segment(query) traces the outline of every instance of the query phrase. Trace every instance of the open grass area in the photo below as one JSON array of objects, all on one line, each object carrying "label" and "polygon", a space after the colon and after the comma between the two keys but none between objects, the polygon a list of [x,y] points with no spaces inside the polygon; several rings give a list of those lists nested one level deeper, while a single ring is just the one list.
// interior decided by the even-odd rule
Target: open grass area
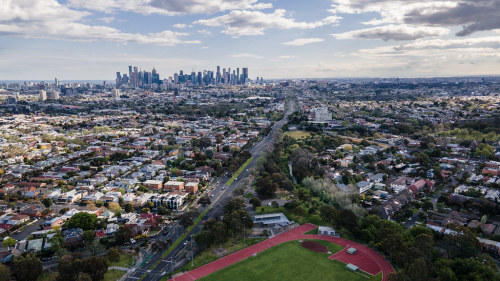
[{"label": "open grass area", "polygon": [[300,139],[309,137],[311,134],[310,132],[302,131],[289,131],[284,133],[284,136],[288,136],[293,138],[296,139]]},{"label": "open grass area", "polygon": [[381,273],[376,276],[364,276],[346,269],[344,264],[338,261],[328,259],[329,254],[323,253],[317,253],[305,248],[297,241],[290,241],[276,246],[263,252],[220,270],[199,280],[205,281],[218,280],[216,281],[235,280],[235,275],[239,281],[251,281],[255,280],[268,281],[295,280],[318,280],[341,281],[347,280],[354,281],[379,281],[383,278]]},{"label": "open grass area", "polygon": [[57,273],[53,273],[45,271],[37,278],[37,281],[55,281],[58,275]]},{"label": "open grass area", "polygon": [[318,228],[316,228],[312,230],[305,233],[306,234],[317,235],[318,233]]},{"label": "open grass area", "polygon": [[116,281],[120,279],[126,272],[124,271],[114,270],[110,270],[105,273],[103,281]]},{"label": "open grass area", "polygon": [[238,170],[234,173],[229,181],[227,181],[226,185],[229,186],[233,183],[238,176],[243,172],[253,159],[253,157],[250,157]]},{"label": "open grass area", "polygon": [[122,254],[120,256],[120,261],[116,262],[108,262],[109,267],[113,267],[113,266],[129,268],[133,266],[134,260],[134,259],[132,255]]}]

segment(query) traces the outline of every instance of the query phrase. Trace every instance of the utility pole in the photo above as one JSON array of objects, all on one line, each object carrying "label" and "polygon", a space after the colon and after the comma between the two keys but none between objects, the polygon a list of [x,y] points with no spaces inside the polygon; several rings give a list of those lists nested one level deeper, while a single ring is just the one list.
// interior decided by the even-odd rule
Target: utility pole
[{"label": "utility pole", "polygon": [[193,236],[191,233],[190,237],[191,235],[191,255],[192,253],[191,259],[192,263],[192,267],[194,267],[194,263],[193,248]]},{"label": "utility pole", "polygon": [[245,224],[246,220],[246,216],[244,216],[243,219],[244,225],[243,223],[244,230],[244,234],[243,232],[244,236],[244,244],[246,247],[246,228],[245,226],[246,222]]}]

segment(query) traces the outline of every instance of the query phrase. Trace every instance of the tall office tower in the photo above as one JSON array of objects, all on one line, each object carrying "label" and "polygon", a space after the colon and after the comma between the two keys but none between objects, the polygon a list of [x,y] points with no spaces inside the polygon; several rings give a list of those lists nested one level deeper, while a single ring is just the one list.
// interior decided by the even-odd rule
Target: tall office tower
[{"label": "tall office tower", "polygon": [[55,85],[56,87],[59,86],[59,81],[56,77],[55,79]]},{"label": "tall office tower", "polygon": [[234,69],[232,75],[231,79],[231,83],[232,85],[236,85],[237,83],[236,75],[236,71]]},{"label": "tall office tower", "polygon": [[220,66],[217,66],[216,79],[216,83],[220,83],[221,77]]},{"label": "tall office tower", "polygon": [[120,90],[118,89],[112,89],[111,94],[112,94],[112,98],[116,98],[115,99],[120,97]]},{"label": "tall office tower", "polygon": [[232,82],[231,79],[231,68],[228,68],[227,77],[227,84],[230,84]]},{"label": "tall office tower", "polygon": [[197,77],[197,83],[198,85],[202,85],[202,72],[198,72]]},{"label": "tall office tower", "polygon": [[129,77],[133,76],[132,75],[132,66],[129,66]]},{"label": "tall office tower", "polygon": [[153,68],[152,73],[152,83],[155,84],[159,85],[160,83],[160,76],[158,72],[157,72],[155,68]]},{"label": "tall office tower", "polygon": [[176,73],[174,73],[174,84],[179,84],[179,75]]},{"label": "tall office tower", "polygon": [[42,102],[46,100],[47,100],[47,95],[45,90],[41,90],[39,93],[39,101]]},{"label": "tall office tower", "polygon": [[193,85],[196,84],[196,74],[193,70],[191,73],[190,80]]},{"label": "tall office tower", "polygon": [[242,68],[242,84],[246,83],[248,79],[248,68]]},{"label": "tall office tower", "polygon": [[122,81],[121,82],[122,78],[121,80],[121,74],[120,72],[116,72],[116,87],[119,87],[120,86]]},{"label": "tall office tower", "polygon": [[240,73],[240,68],[237,68],[237,74],[236,78],[237,82],[236,84],[241,84]]}]

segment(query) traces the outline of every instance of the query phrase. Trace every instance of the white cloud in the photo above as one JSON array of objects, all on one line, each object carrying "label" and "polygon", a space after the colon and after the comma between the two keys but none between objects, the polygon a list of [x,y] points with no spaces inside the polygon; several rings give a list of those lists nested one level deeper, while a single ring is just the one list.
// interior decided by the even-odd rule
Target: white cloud
[{"label": "white cloud", "polygon": [[182,38],[190,34],[170,31],[166,30],[161,32],[144,34],[122,32],[115,28],[98,25],[89,25],[81,22],[90,14],[88,12],[72,10],[65,6],[60,4],[55,0],[39,0],[35,1],[27,0],[6,0],[0,8],[0,33],[13,36],[17,36],[29,38],[37,38],[63,40],[88,41],[100,40],[111,41],[121,43],[127,43],[131,42],[143,44],[150,44],[171,46],[179,44],[196,44],[201,42],[194,40],[183,40]]},{"label": "white cloud", "polygon": [[260,59],[263,57],[258,55],[250,53],[237,53],[239,54],[234,54],[230,55],[230,57],[235,58],[241,58],[256,59]]},{"label": "white cloud", "polygon": [[185,24],[178,23],[180,24],[174,24],[173,26],[174,28],[183,29],[187,27],[187,25]]},{"label": "white cloud", "polygon": [[381,39],[385,41],[393,40],[397,41],[412,40],[430,36],[439,36],[447,34],[449,30],[445,28],[437,27],[416,26],[400,25],[394,25],[389,25],[352,31],[338,34],[330,34],[334,37],[338,39]]},{"label": "white cloud", "polygon": [[294,58],[297,56],[285,55],[283,55],[281,56],[276,57],[279,59],[289,59]]},{"label": "white cloud", "polygon": [[297,38],[299,39],[291,40],[293,41],[283,43],[284,45],[301,46],[324,41],[324,39],[320,38]]},{"label": "white cloud", "polygon": [[200,29],[202,30],[198,30],[197,32],[204,35],[211,35],[211,31],[204,29]]},{"label": "white cloud", "polygon": [[109,13],[119,10],[143,14],[159,14],[168,15],[191,14],[211,14],[231,10],[239,9],[258,10],[272,8],[272,3],[258,3],[259,0],[69,0],[68,3],[73,7],[81,8]]},{"label": "white cloud", "polygon": [[341,18],[336,16],[331,16],[316,22],[298,22],[294,19],[286,16],[286,11],[283,9],[277,9],[271,13],[266,13],[259,11],[236,10],[224,15],[214,18],[195,21],[194,23],[197,24],[214,27],[224,27],[223,33],[236,36],[255,35],[263,35],[265,30],[270,29],[311,29],[326,25],[334,24]]}]

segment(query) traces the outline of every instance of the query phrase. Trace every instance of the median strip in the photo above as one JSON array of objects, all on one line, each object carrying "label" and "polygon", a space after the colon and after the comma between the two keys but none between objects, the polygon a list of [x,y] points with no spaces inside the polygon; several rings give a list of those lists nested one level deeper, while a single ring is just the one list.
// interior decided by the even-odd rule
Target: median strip
[{"label": "median strip", "polygon": [[233,183],[238,176],[243,172],[253,159],[253,156],[252,156],[234,173],[231,179],[226,182],[226,185],[229,186]]}]

